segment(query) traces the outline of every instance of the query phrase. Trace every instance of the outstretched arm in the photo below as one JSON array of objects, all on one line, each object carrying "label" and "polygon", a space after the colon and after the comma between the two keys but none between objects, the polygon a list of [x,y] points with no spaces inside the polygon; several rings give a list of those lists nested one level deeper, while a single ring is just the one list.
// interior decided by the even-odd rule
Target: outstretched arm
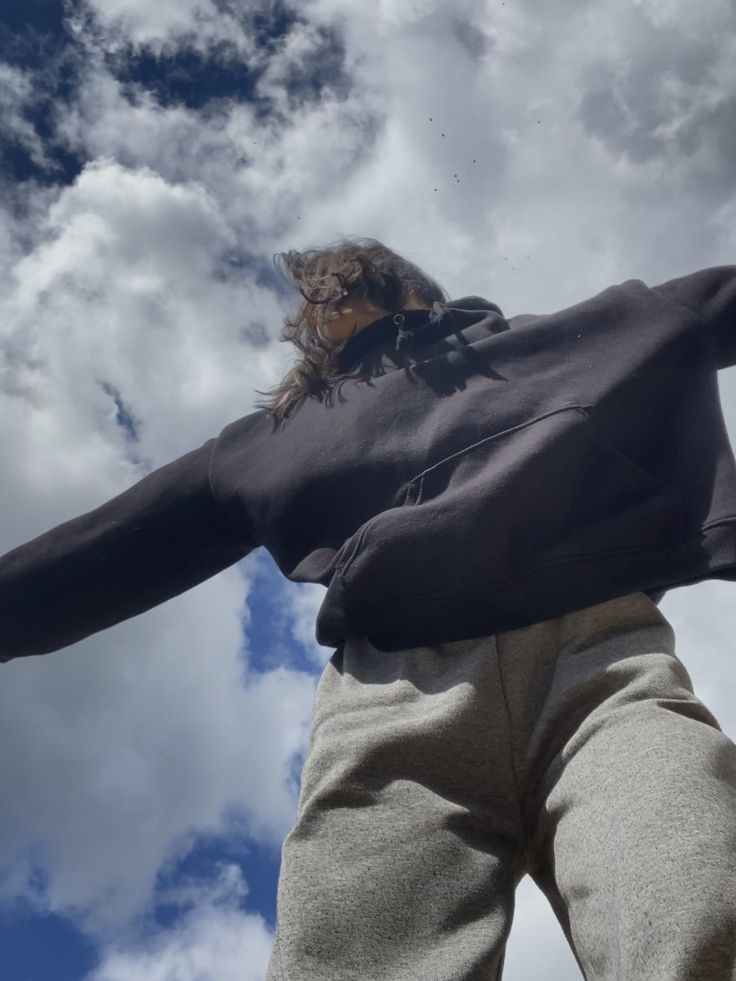
[{"label": "outstretched arm", "polygon": [[729,367],[736,364],[736,264],[706,268],[691,274],[673,279],[653,288],[657,293],[687,308],[700,317],[713,335],[719,368]]},{"label": "outstretched arm", "polygon": [[258,544],[224,514],[213,497],[208,477],[214,439],[148,475],[134,486],[94,510],[62,524],[0,557],[0,661],[50,652],[146,610],[186,590],[241,559]]}]

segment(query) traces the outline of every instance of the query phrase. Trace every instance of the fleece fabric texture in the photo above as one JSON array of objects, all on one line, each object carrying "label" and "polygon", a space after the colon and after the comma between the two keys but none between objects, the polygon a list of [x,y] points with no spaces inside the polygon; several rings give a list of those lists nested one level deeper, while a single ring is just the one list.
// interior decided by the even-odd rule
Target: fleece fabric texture
[{"label": "fleece fabric texture", "polygon": [[218,437],[156,471],[106,504],[45,533],[0,558],[0,659],[45,653],[156,605],[264,546],[287,577],[328,586],[317,621],[317,638],[328,646],[366,635],[376,647],[392,650],[483,636],[524,626],[637,590],[659,596],[667,588],[711,577],[736,578],[736,466],[721,412],[716,371],[736,362],[736,265],[710,268],[654,287],[632,279],[556,313],[505,318],[497,305],[477,296],[382,318],[351,339],[340,354],[340,382],[330,400],[307,399],[279,426],[261,409],[227,426]]},{"label": "fleece fabric texture", "polygon": [[587,981],[736,981],[736,748],[692,691],[689,675],[676,655],[672,629],[654,603],[642,592],[496,636],[384,654],[365,640],[348,641],[328,663],[319,685],[296,825],[284,843],[278,903],[278,926],[268,981],[494,981],[501,973],[517,883],[528,872],[547,895]]}]

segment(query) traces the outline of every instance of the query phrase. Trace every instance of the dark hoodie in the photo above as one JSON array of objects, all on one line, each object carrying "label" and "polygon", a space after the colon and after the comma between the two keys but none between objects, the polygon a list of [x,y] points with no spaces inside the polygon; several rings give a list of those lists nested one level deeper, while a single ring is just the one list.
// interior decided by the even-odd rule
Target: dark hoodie
[{"label": "dark hoodie", "polygon": [[5,660],[60,648],[175,596],[264,545],[291,580],[318,582],[329,587],[317,619],[317,640],[333,647],[349,636],[366,635],[380,648],[392,649],[450,641],[515,629],[636,590],[660,595],[670,587],[714,577],[736,579],[736,470],[719,400],[717,370],[736,363],[736,265],[706,269],[652,288],[632,279],[548,316],[522,315],[506,320],[497,305],[475,296],[379,319],[349,341],[340,358],[341,381],[329,403],[308,399],[280,426],[262,409],[228,425],[216,439],[162,467],[99,508],[51,530],[0,558],[0,658]]}]

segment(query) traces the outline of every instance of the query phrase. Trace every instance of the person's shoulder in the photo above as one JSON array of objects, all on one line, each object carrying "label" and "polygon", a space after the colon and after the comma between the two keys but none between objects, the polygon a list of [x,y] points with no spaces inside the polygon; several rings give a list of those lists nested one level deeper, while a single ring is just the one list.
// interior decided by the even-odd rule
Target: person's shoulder
[{"label": "person's shoulder", "polygon": [[224,426],[217,437],[218,442],[236,437],[242,437],[250,433],[254,433],[262,430],[273,424],[275,418],[266,409],[258,408],[230,422]]}]

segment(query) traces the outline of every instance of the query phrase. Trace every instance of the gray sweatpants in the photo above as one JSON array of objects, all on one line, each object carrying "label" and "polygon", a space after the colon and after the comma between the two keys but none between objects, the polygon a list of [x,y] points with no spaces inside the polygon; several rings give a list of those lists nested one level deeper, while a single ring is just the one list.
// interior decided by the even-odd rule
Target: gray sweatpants
[{"label": "gray sweatpants", "polygon": [[268,981],[493,981],[500,977],[518,882],[528,872],[547,895],[587,981],[731,981],[736,978],[736,748],[694,694],[687,671],[675,655],[673,630],[651,599],[640,592],[525,628],[481,639],[390,653],[375,650],[367,641],[353,641],[340,648],[325,669],[317,693],[309,756],[304,767],[297,824],[285,841],[278,901],[278,927]]}]

